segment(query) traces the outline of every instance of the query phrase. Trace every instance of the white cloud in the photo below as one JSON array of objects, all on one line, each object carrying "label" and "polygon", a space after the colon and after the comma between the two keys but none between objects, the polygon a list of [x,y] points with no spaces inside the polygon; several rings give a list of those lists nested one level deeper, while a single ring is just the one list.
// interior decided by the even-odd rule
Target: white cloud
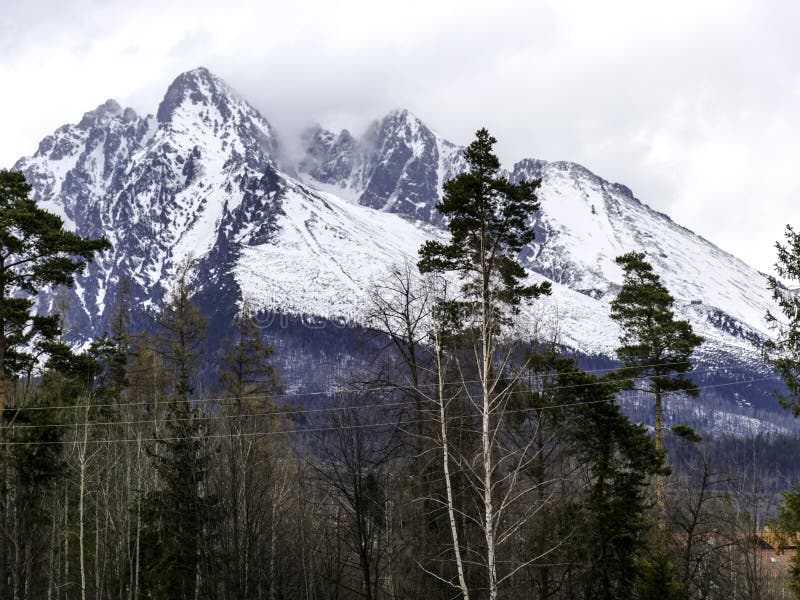
[{"label": "white cloud", "polygon": [[466,143],[476,128],[486,124],[499,140],[500,155],[507,164],[525,156],[579,161],[606,178],[626,183],[643,200],[763,270],[773,262],[772,246],[787,222],[800,223],[799,185],[794,175],[800,138],[800,42],[795,34],[800,5],[790,1],[677,1],[662,5],[629,1],[507,1],[498,3],[415,0],[405,3],[308,1],[301,4],[211,0],[143,2],[80,0],[65,3],[52,0],[8,6],[0,30],[0,79],[9,83],[0,98],[0,164],[9,165],[20,155],[31,153],[41,137],[112,96],[142,112],[153,112],[171,79],[183,70],[204,64],[235,86],[288,137],[313,120],[358,129],[387,110],[404,105],[452,141]]}]

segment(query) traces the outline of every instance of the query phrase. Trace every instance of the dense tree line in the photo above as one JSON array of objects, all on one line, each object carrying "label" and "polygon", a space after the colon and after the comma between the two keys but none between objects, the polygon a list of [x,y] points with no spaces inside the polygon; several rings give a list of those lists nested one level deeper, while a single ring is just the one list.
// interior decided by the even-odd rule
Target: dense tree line
[{"label": "dense tree line", "polygon": [[[621,369],[589,373],[521,318],[520,307],[549,292],[547,284],[529,284],[517,254],[533,238],[528,223],[538,207],[536,181],[513,184],[502,176],[489,133],[481,129],[465,154],[471,170],[446,184],[439,208],[449,224],[451,241],[425,244],[417,267],[401,264],[374,286],[365,318],[374,337],[375,359],[323,401],[300,392],[283,392],[273,364],[276,353],[246,305],[231,322],[210,379],[204,318],[191,291],[192,263],[183,265],[162,309],[149,314],[151,327],[134,330],[124,284],[106,335],[78,354],[63,341],[58,315],[34,316],[31,310],[41,288],[70,284],[72,275],[108,244],[64,232],[61,220],[34,207],[22,175],[0,171],[0,316],[0,599],[163,599],[537,598],[554,599],[781,597],[791,574],[771,567],[772,551],[760,542],[766,516],[778,514],[784,540],[791,538],[797,503],[791,495],[778,511],[782,487],[756,463],[754,452],[780,454],[791,441],[776,437],[749,442],[703,438],[687,426],[664,427],[661,415],[674,393],[693,394],[691,354],[700,341],[687,322],[674,319],[669,294],[640,253],[619,257],[627,278],[612,310],[625,331],[620,346]],[[656,438],[621,411],[619,397],[632,388],[652,395]]]}]

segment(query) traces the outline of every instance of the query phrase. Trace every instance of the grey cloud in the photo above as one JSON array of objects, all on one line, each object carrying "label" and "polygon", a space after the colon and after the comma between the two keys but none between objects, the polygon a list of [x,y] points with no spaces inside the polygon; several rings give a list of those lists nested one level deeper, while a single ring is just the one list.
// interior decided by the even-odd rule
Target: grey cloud
[{"label": "grey cloud", "polygon": [[[493,5],[464,2],[410,2],[403,6],[369,2],[308,3],[299,8],[234,0],[224,5],[210,0],[131,3],[80,0],[73,2],[14,3],[14,30],[2,25],[0,71],[27,78],[48,77],[48,70],[35,63],[44,55],[62,56],[82,84],[58,91],[48,105],[48,127],[73,120],[112,94],[141,113],[154,111],[170,80],[181,71],[203,64],[228,81],[265,114],[288,141],[314,121],[358,131],[390,109],[406,106],[446,138],[465,144],[478,126],[487,125],[500,141],[497,148],[506,164],[527,157],[573,160],[632,188],[638,197],[763,269],[769,268],[773,238],[786,221],[800,222],[795,200],[800,188],[793,175],[800,134],[800,42],[794,32],[800,9],[794,2],[675,2],[667,8],[645,9],[641,3],[614,1],[606,3],[505,2]],[[0,112],[0,126],[16,134],[0,141],[0,164],[8,164],[34,146],[43,132],[42,115],[24,112],[27,103],[21,101]],[[736,216],[759,194],[770,197],[769,207],[745,230]],[[108,69],[117,69],[126,76],[109,77]]]}]

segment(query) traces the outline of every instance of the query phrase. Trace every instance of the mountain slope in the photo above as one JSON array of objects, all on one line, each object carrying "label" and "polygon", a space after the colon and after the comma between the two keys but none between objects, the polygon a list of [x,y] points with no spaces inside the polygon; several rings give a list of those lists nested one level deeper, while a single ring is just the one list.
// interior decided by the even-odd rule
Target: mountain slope
[{"label": "mountain slope", "polygon": [[[541,178],[540,196],[542,208],[533,219],[537,239],[522,252],[527,269],[556,283],[553,297],[539,302],[539,314],[551,328],[557,328],[564,343],[589,352],[612,354],[619,332],[608,316],[610,302],[622,282],[622,272],[613,259],[629,250],[644,251],[677,300],[677,311],[710,341],[703,350],[708,354],[722,353],[757,362],[752,343],[770,334],[763,315],[774,306],[767,289],[764,275],[637,200],[627,187],[606,181],[574,163],[525,159],[514,165],[507,175],[514,181]],[[311,185],[338,192],[355,202],[442,227],[442,220],[433,207],[440,197],[442,182],[466,168],[460,148],[439,138],[407,111],[397,111],[374,123],[359,140],[346,131],[337,134],[316,127],[306,138],[306,156],[297,167]],[[382,141],[376,153],[374,140],[394,139],[393,145]],[[416,164],[427,165],[412,172],[406,167]],[[405,203],[393,201],[394,196],[406,198]]]},{"label": "mountain slope", "polygon": [[434,207],[442,193],[441,184],[466,168],[461,152],[461,148],[439,137],[407,110],[396,110],[372,124],[358,141],[346,129],[337,134],[318,127],[308,130],[304,136],[306,154],[296,168],[310,184],[356,201],[360,204],[383,211],[399,214],[411,220],[418,220],[440,226],[443,220]]},{"label": "mountain slope", "polygon": [[144,306],[159,304],[177,265],[191,254],[202,257],[212,249],[221,220],[234,211],[274,167],[271,156],[275,151],[274,135],[266,120],[222,82],[203,68],[179,76],[168,89],[155,117],[140,118],[130,109],[123,110],[112,100],[86,115],[77,125],[66,125],[44,140],[33,157],[21,159],[14,167],[23,171],[34,186],[34,196],[46,207],[64,216],[67,224],[84,235],[106,235],[114,248],[94,262],[76,284],[76,308],[72,312],[73,324],[83,332],[94,334],[103,326],[107,312],[106,293],[124,279],[130,280],[133,298]]},{"label": "mountain slope", "polygon": [[[83,235],[107,235],[114,247],[77,279],[70,319],[76,338],[102,333],[119,282],[129,281],[133,299],[142,308],[159,305],[179,265],[190,256],[198,260],[198,283],[217,307],[246,301],[253,309],[359,321],[359,307],[372,281],[397,262],[416,260],[416,250],[425,239],[444,235],[442,218],[435,209],[444,181],[466,168],[460,147],[441,138],[406,110],[395,111],[373,123],[361,137],[315,127],[304,135],[305,155],[292,169],[302,180],[281,171],[275,132],[262,115],[217,77],[201,68],[182,74],[170,85],[155,116],[142,117],[110,100],[89,113],[76,125],[66,125],[43,140],[35,154],[16,163],[33,184],[35,197]],[[524,159],[508,172],[510,179],[541,178],[541,209],[532,222],[538,237],[522,254],[532,278],[554,281],[554,296],[537,302],[527,313],[530,326],[582,352],[611,356],[619,333],[609,316],[609,302],[622,281],[614,257],[630,250],[643,250],[678,300],[677,308],[708,341],[701,350],[706,359],[761,367],[751,342],[769,334],[762,316],[772,304],[762,274],[640,202],[625,186],[605,181],[577,164]]]}]

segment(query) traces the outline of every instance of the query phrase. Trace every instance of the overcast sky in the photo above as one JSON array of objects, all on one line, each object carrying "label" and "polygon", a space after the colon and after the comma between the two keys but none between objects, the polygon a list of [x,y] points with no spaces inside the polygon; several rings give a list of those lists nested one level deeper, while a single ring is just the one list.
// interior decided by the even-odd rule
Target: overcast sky
[{"label": "overcast sky", "polygon": [[464,145],[483,124],[499,139],[497,150],[507,166],[524,157],[578,161],[606,179],[627,184],[640,199],[760,269],[771,270],[774,242],[782,237],[785,223],[800,225],[800,19],[800,3],[795,0],[674,0],[669,3],[630,1],[449,1],[366,2],[239,0],[146,1],[86,0],[1,0],[0,41],[0,165],[10,167],[18,157],[33,153],[40,139],[64,123],[76,123],[84,112],[112,97],[144,114],[154,112],[167,86],[178,73],[203,64],[253,102],[287,140],[311,121],[358,131],[390,109],[406,106],[443,137]]}]

